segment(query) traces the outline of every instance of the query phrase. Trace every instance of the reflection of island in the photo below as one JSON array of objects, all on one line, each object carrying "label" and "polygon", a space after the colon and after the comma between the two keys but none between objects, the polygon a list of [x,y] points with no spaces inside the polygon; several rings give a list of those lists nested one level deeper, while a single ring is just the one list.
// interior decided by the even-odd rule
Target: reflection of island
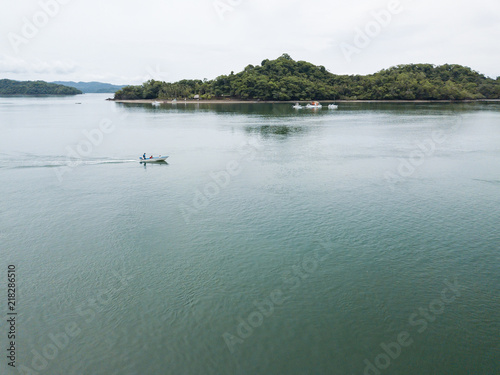
[{"label": "reflection of island", "polygon": [[114,100],[143,100],[154,99],[163,100],[182,99],[195,100],[232,99],[252,101],[276,101],[381,100],[459,100],[500,99],[500,79],[488,78],[466,66],[445,64],[440,66],[429,64],[414,64],[400,65],[368,75],[338,75],[328,72],[324,66],[317,66],[305,61],[294,61],[287,53],[274,60],[263,60],[260,65],[248,65],[243,71],[220,76],[212,80],[183,80],[173,83],[150,80],[139,86],[127,86],[115,93]]},{"label": "reflection of island", "polygon": [[129,109],[138,109],[153,112],[167,112],[171,111],[180,112],[214,112],[222,115],[226,114],[229,115],[238,114],[255,115],[269,117],[296,117],[297,115],[308,116],[313,116],[323,113],[320,111],[309,111],[298,114],[288,103],[267,103],[235,102],[220,104],[216,102],[210,103],[199,103],[193,104],[182,101],[175,105],[169,102],[160,101],[158,106],[152,106],[150,102],[146,103],[130,101],[124,102],[119,101],[117,104]]},{"label": "reflection of island", "polygon": [[82,94],[82,91],[75,88],[57,84],[49,83],[42,81],[18,81],[3,79],[0,82],[0,95],[12,96],[16,95],[31,96],[56,95],[73,95]]},{"label": "reflection of island", "polygon": [[265,126],[249,127],[245,127],[245,131],[249,133],[259,133],[264,136],[277,135],[287,136],[305,132],[304,127],[297,126],[275,125],[263,125]]}]

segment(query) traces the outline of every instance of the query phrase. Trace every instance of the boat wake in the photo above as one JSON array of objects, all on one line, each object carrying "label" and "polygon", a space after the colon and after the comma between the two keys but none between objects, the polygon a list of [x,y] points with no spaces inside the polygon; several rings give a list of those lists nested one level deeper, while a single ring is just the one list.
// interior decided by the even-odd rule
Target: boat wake
[{"label": "boat wake", "polygon": [[59,159],[56,157],[49,158],[33,157],[25,158],[16,158],[0,159],[0,169],[15,169],[38,168],[47,168],[70,167],[112,164],[120,164],[136,162],[138,160],[128,159],[77,159],[75,158],[71,159],[67,157],[62,157]]},{"label": "boat wake", "polygon": [[500,185],[500,180],[495,180],[479,179],[472,179],[475,181],[486,183],[492,184],[495,185]]}]

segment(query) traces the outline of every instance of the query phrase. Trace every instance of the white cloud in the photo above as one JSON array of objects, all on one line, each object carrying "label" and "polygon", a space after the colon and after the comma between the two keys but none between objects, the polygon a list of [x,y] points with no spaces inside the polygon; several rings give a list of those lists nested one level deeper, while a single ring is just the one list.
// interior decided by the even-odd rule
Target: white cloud
[{"label": "white cloud", "polygon": [[352,42],[357,30],[365,27],[373,18],[372,12],[386,9],[392,0],[361,0],[354,2],[335,0],[317,0],[312,3],[299,0],[220,0],[233,8],[221,19],[213,6],[215,0],[151,0],[143,4],[130,0],[99,0],[70,1],[32,38],[15,53],[7,38],[9,32],[21,33],[24,18],[31,19],[40,8],[39,1],[29,1],[9,4],[9,12],[0,13],[0,49],[4,54],[0,59],[0,74],[15,75],[18,79],[75,80],[87,80],[91,77],[99,77],[112,83],[139,83],[157,71],[153,78],[172,81],[184,78],[211,78],[241,69],[248,64],[257,64],[265,58],[276,58],[285,52],[296,58],[323,65],[333,73],[366,74],[401,63],[422,62],[440,64],[445,62],[463,64],[490,76],[500,75],[500,51],[495,44],[500,38],[500,29],[496,14],[500,14],[500,3],[496,0],[477,0],[472,4],[463,0],[419,0],[400,0],[403,11],[393,16],[389,24],[351,61],[347,61],[338,47],[341,42]]},{"label": "white cloud", "polygon": [[0,55],[0,74],[10,73],[23,75],[38,74],[49,75],[53,74],[60,75],[66,75],[77,71],[78,67],[74,62],[68,61],[43,61],[39,59],[35,59],[31,61],[16,57],[4,55]]}]

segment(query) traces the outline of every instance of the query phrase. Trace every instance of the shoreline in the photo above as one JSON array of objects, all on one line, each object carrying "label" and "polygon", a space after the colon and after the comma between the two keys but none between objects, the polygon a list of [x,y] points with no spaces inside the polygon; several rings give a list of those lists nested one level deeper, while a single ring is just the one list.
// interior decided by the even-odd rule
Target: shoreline
[{"label": "shoreline", "polygon": [[[309,103],[312,101],[276,101],[254,100],[211,99],[211,100],[179,100],[175,103],[172,103],[172,100],[145,99],[127,100],[116,100],[111,98],[105,99],[117,103],[148,104],[157,101],[161,104],[209,104],[281,104],[279,103],[290,104],[300,103],[302,104]],[[469,99],[465,100],[322,100],[321,103],[401,103],[465,103],[488,102],[500,102],[500,99]]]}]

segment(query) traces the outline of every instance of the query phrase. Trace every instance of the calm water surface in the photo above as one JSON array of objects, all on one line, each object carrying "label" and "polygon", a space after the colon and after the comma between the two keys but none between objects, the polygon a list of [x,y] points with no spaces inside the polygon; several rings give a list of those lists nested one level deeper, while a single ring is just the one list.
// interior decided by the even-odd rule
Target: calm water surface
[{"label": "calm water surface", "polygon": [[[1,274],[4,281],[9,263],[17,268],[17,370],[10,369],[3,357],[1,374],[18,374],[20,365],[44,374],[410,374],[499,374],[500,262],[500,104],[340,104],[338,110],[293,110],[290,104],[200,105],[126,105],[105,101],[106,95],[88,95],[64,98],[0,98],[0,164]],[[170,155],[167,164],[142,166],[137,160],[142,153]],[[1,329],[2,348],[7,348],[6,329]]]}]

